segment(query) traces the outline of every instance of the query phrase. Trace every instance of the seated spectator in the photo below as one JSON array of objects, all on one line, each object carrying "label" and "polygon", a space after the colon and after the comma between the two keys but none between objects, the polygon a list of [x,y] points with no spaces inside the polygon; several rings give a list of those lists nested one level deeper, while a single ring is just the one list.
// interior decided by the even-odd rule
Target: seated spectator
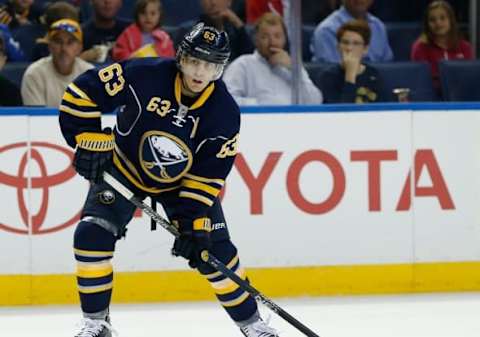
[{"label": "seated spectator", "polygon": [[246,0],[246,8],[247,24],[253,24],[264,14],[268,12],[272,12],[282,16],[284,11],[283,0]]},{"label": "seated spectator", "polygon": [[325,71],[322,77],[322,90],[324,97],[326,103],[366,103],[377,102],[382,100],[379,96],[380,89],[378,72],[375,69],[362,63],[362,59],[367,53],[371,35],[370,29],[366,21],[362,20],[352,20],[342,25],[337,32],[337,39],[338,47],[341,57],[341,63],[334,65]]},{"label": "seated spectator", "polygon": [[32,0],[8,0],[0,9],[0,23],[7,25],[13,30],[19,26],[28,24],[39,23],[39,19],[43,12],[43,7],[41,4],[37,4]]},{"label": "seated spectator", "polygon": [[461,38],[454,12],[452,8],[448,2],[442,0],[432,2],[427,8],[423,22],[423,31],[421,35],[413,45],[411,51],[411,59],[414,61],[425,61],[429,63],[431,67],[434,87],[437,91],[440,90],[440,85],[438,65],[439,61],[445,59],[451,60],[460,59],[473,59],[472,47],[469,42]]},{"label": "seated spectator", "polygon": [[95,62],[100,63],[104,62],[107,57],[109,51],[121,33],[129,26],[131,22],[117,17],[117,15],[122,6],[122,0],[91,0],[93,11],[93,18],[82,25],[82,29],[84,34],[84,40],[83,45],[84,51],[81,55],[82,59],[89,62]]},{"label": "seated spectator", "polygon": [[365,59],[370,62],[376,62],[389,61],[393,59],[393,54],[388,41],[385,25],[376,17],[367,12],[374,0],[343,0],[343,6],[331,14],[317,26],[312,37],[311,45],[312,55],[312,61],[325,62],[340,62],[340,55],[336,45],[336,33],[342,24],[353,19],[362,19],[367,21],[371,30],[371,42]]},{"label": "seated spectator", "polygon": [[5,43],[2,37],[0,35],[0,106],[19,106],[23,105],[21,97],[20,92],[16,85],[11,82],[7,79],[2,76],[1,71],[5,64],[7,59],[5,52]]},{"label": "seated spectator", "polygon": [[159,28],[161,24],[162,6],[160,0],[138,0],[135,7],[135,23],[131,24],[118,38],[112,50],[112,59],[115,61],[121,61],[131,57],[161,56],[166,57],[173,57],[175,54],[173,43],[168,33]]},{"label": "seated spectator", "polygon": [[32,61],[35,61],[50,54],[48,47],[48,39],[47,34],[48,28],[56,21],[63,19],[70,19],[79,22],[79,13],[78,9],[69,3],[64,1],[58,1],[53,3],[52,3],[46,8],[45,13],[41,18],[42,26],[45,32],[45,36],[36,40],[33,47],[32,56]]},{"label": "seated spectator", "polygon": [[62,19],[53,23],[50,28],[48,34],[50,56],[42,58],[30,65],[26,70],[22,80],[21,91],[22,97],[25,105],[39,106],[58,107],[61,101],[64,92],[67,86],[80,74],[89,69],[93,68],[93,65],[84,61],[78,57],[82,48],[82,31],[79,24],[75,21],[68,19]]},{"label": "seated spectator", "polygon": [[[240,56],[227,67],[223,78],[229,90],[239,105],[286,105],[291,104],[292,79],[291,60],[289,53],[285,50],[286,44],[286,30],[282,18],[278,15],[271,13],[265,13],[258,21],[255,27],[255,43],[256,49],[253,54]],[[300,104],[322,104],[322,95],[320,91],[311,81],[305,69],[302,69],[300,75]]]},{"label": "seated spectator", "polygon": [[214,27],[221,31],[225,31],[228,35],[230,39],[231,51],[231,55],[230,60],[233,60],[240,55],[252,52],[254,48],[253,44],[245,28],[244,22],[234,13],[230,7],[231,3],[231,0],[201,0],[201,5],[203,12],[198,21],[204,22],[206,25]]},{"label": "seated spectator", "polygon": [[14,40],[12,36],[9,27],[3,24],[0,24],[0,35],[4,42],[4,47],[5,53],[7,57],[7,62],[18,62],[27,61],[23,51],[20,46],[18,42]]}]

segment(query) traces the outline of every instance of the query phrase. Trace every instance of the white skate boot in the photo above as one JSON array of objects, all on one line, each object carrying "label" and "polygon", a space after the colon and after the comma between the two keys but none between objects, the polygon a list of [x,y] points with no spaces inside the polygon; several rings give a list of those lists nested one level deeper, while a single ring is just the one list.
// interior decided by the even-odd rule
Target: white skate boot
[{"label": "white skate boot", "polygon": [[80,331],[74,337],[112,337],[112,332],[113,330],[108,318],[105,320],[93,319],[87,318],[83,318],[80,324]]},{"label": "white skate boot", "polygon": [[266,323],[262,320],[260,319],[256,321],[247,325],[240,329],[244,336],[249,337],[279,337],[278,333]]}]

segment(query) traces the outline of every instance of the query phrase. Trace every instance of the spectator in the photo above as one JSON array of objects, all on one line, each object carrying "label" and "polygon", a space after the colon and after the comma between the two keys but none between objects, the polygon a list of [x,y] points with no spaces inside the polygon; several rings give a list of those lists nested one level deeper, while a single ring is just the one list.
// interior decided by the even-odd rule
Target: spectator
[{"label": "spectator", "polygon": [[[255,27],[255,44],[256,48],[255,53],[241,56],[230,64],[225,73],[224,80],[229,90],[239,105],[278,105],[291,104],[292,77],[291,60],[289,53],[285,50],[286,42],[286,30],[282,19],[279,15],[272,13],[265,13],[258,21]],[[302,69],[300,75],[300,104],[320,104],[322,100],[322,95],[320,91],[311,81],[305,69]]]},{"label": "spectator", "polygon": [[22,97],[25,105],[58,107],[61,101],[64,92],[68,84],[79,75],[94,66],[78,58],[82,48],[82,31],[79,24],[75,21],[68,19],[62,19],[53,23],[50,28],[48,34],[48,43],[51,56],[42,58],[30,65],[26,70],[22,80],[21,91]]},{"label": "spectator", "polygon": [[5,43],[2,36],[0,36],[0,106],[19,106],[23,105],[19,89],[18,90],[17,86],[1,75],[1,71],[5,64],[7,59],[5,52]]},{"label": "spectator", "polygon": [[32,53],[32,60],[35,61],[50,54],[48,47],[48,41],[47,32],[49,27],[55,22],[61,19],[70,19],[79,22],[79,14],[78,9],[69,3],[64,1],[58,1],[48,5],[46,9],[45,14],[41,17],[40,21],[42,22],[42,28],[45,32],[45,36],[38,39],[35,42]]},{"label": "spectator", "polygon": [[91,0],[93,9],[93,18],[81,26],[84,33],[84,51],[81,56],[81,58],[89,62],[97,62],[101,63],[105,61],[108,51],[113,45],[119,36],[130,24],[130,22],[124,19],[118,18],[117,15],[122,5],[122,0]]},{"label": "spectator", "polygon": [[372,67],[362,63],[362,59],[367,53],[371,35],[370,29],[366,21],[362,20],[351,20],[341,26],[337,32],[337,39],[338,47],[341,57],[341,63],[332,66],[324,72],[321,79],[322,83],[322,90],[324,97],[326,103],[366,103],[377,102],[383,100],[379,97],[380,89],[378,72]]},{"label": "spectator", "polygon": [[158,56],[169,57],[173,57],[175,54],[173,43],[168,33],[160,28],[161,24],[162,6],[160,0],[137,0],[134,13],[135,23],[131,24],[118,38],[112,50],[112,59],[115,61],[121,61],[131,57]]},{"label": "spectator", "polygon": [[247,24],[254,24],[264,13],[271,12],[275,13],[281,16],[283,16],[284,11],[283,0],[246,0],[246,8]]},{"label": "spectator", "polygon": [[221,31],[225,31],[228,35],[230,39],[231,51],[231,55],[230,60],[233,60],[242,54],[251,53],[254,48],[253,44],[245,28],[244,22],[234,13],[230,7],[232,0],[201,0],[201,5],[203,13],[200,17],[199,21],[203,22],[208,26],[212,26]]},{"label": "spectator", "polygon": [[14,40],[11,34],[10,30],[7,25],[0,24],[0,35],[4,43],[4,47],[5,53],[7,57],[7,62],[18,62],[27,61],[23,51],[20,46],[18,42]]},{"label": "spectator", "polygon": [[425,61],[429,63],[431,67],[434,88],[440,91],[440,84],[438,66],[439,61],[445,59],[449,60],[460,59],[472,59],[473,55],[472,48],[469,42],[461,38],[453,9],[448,2],[441,0],[432,2],[427,8],[424,16],[423,25],[423,32],[413,45],[411,51],[411,59],[414,61]]},{"label": "spectator", "polygon": [[13,30],[22,25],[32,24],[35,23],[39,23],[39,19],[43,12],[43,6],[38,4],[34,4],[34,0],[8,0],[2,7],[0,10],[0,23],[7,25]]},{"label": "spectator", "polygon": [[331,14],[317,26],[312,37],[311,46],[313,56],[311,61],[324,62],[340,62],[340,55],[336,45],[336,33],[342,24],[353,19],[363,19],[367,21],[371,30],[371,40],[367,55],[365,57],[366,61],[374,62],[389,61],[393,59],[393,54],[389,44],[385,27],[383,23],[376,17],[367,12],[374,0],[343,0],[343,6]]}]

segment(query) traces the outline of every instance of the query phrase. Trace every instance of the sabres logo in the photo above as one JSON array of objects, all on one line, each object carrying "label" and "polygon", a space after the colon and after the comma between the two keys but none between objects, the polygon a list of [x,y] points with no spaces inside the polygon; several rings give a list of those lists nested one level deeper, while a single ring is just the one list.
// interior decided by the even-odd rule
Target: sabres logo
[{"label": "sabres logo", "polygon": [[113,203],[115,200],[115,194],[110,190],[105,190],[99,193],[98,194],[98,198],[101,203],[104,204],[108,205]]},{"label": "sabres logo", "polygon": [[168,133],[160,131],[149,131],[143,135],[140,145],[139,152],[139,156],[142,168],[148,176],[157,181],[163,183],[173,182],[181,178],[191,167],[193,159],[192,153],[184,142],[180,139]]}]

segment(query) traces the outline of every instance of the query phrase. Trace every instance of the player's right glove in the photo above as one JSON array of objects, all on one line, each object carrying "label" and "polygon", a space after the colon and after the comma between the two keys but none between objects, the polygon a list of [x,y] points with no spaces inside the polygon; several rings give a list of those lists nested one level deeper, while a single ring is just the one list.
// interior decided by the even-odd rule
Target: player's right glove
[{"label": "player's right glove", "polygon": [[172,249],[172,254],[176,256],[181,256],[188,260],[190,268],[196,268],[199,264],[203,262],[202,258],[202,254],[208,253],[208,251],[211,247],[210,233],[211,231],[211,218],[203,217],[192,220],[173,220],[172,222],[178,229],[180,233],[179,237],[175,239],[174,245]]},{"label": "player's right glove", "polygon": [[107,128],[102,132],[85,132],[80,134],[75,137],[77,144],[75,155],[73,161],[73,165],[75,169],[81,176],[90,181],[97,183],[101,182],[103,180],[102,175],[104,171],[111,167],[114,147],[114,136],[111,129]]}]

